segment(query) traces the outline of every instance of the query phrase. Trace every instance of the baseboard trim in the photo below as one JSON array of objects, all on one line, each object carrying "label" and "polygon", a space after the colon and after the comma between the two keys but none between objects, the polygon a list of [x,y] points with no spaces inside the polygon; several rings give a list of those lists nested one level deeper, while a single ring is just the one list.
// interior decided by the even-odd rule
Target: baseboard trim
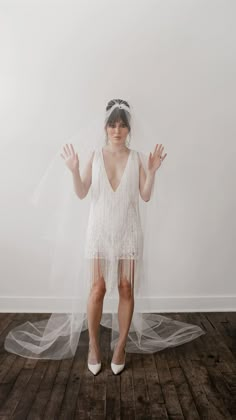
[{"label": "baseboard trim", "polygon": [[[165,296],[161,297],[148,297],[136,298],[135,303],[135,310],[149,313],[154,312],[158,313],[179,312],[232,312],[236,311],[236,296],[192,296],[176,297]],[[72,298],[50,297],[20,296],[22,297],[2,296],[0,299],[0,312],[5,313],[58,313],[71,312],[72,304]],[[110,313],[118,304],[118,299],[104,297],[103,313]],[[73,308],[77,307],[81,309],[81,304],[79,300],[73,300]],[[86,306],[83,303],[85,311]]]}]

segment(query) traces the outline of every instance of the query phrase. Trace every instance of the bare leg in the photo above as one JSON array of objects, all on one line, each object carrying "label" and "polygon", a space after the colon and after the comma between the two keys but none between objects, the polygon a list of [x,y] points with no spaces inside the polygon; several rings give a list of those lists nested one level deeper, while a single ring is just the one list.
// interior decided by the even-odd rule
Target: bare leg
[{"label": "bare leg", "polygon": [[[134,307],[134,295],[133,291],[134,281],[134,260],[126,261],[121,260],[121,273],[119,289],[119,300],[118,311],[119,333],[119,338],[114,350],[113,358],[112,359],[113,363],[120,364],[124,363],[124,349],[126,342],[132,318]],[[124,263],[126,266],[126,270],[124,270]]]},{"label": "bare leg", "polygon": [[89,334],[89,363],[93,364],[98,362],[101,358],[100,348],[99,343],[99,328],[102,315],[103,304],[104,296],[106,291],[104,279],[101,272],[100,261],[99,259],[93,259],[93,281],[89,296],[88,298],[87,307],[88,328]]}]

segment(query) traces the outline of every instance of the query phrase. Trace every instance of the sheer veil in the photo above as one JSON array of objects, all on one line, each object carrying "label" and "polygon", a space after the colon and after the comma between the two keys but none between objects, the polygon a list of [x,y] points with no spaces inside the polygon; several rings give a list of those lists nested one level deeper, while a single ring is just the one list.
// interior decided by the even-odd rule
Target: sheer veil
[{"label": "sheer veil", "polygon": [[[88,328],[86,307],[90,286],[88,279],[87,267],[84,257],[84,249],[86,230],[90,205],[90,191],[85,199],[80,200],[74,192],[72,176],[60,155],[62,151],[61,144],[29,198],[29,205],[34,206],[35,216],[42,228],[42,238],[50,244],[51,254],[51,267],[48,282],[51,289],[56,295],[58,281],[62,280],[69,285],[70,295],[66,300],[66,308],[58,313],[53,312],[50,316],[36,322],[26,322],[13,328],[6,337],[4,345],[7,351],[29,358],[46,359],[61,359],[73,357],[79,345],[80,333]],[[149,312],[148,303],[149,299],[153,294],[153,284],[157,284],[158,270],[158,257],[155,253],[155,237],[159,234],[155,230],[155,220],[158,209],[158,172],[163,170],[162,165],[156,173],[150,201],[144,202],[140,197],[140,213],[144,235],[143,257],[139,264],[136,275],[134,311],[126,345],[126,351],[133,353],[153,353],[167,347],[180,345],[192,340],[205,333],[199,326],[181,322],[159,314]],[[90,123],[83,126],[72,136],[63,143],[72,143],[79,156],[80,173],[82,174],[93,151],[104,146],[105,142],[104,123],[114,109],[114,106],[105,114],[103,110],[96,114],[96,118],[91,117]],[[153,151],[158,140],[150,127],[150,123],[137,107],[130,106],[130,108],[123,107],[130,121],[131,131],[129,138],[129,148],[138,151],[143,167],[146,172],[149,153]],[[101,325],[111,329],[111,350],[118,340],[119,332],[117,311],[118,297],[118,292],[115,288],[110,296],[104,298],[107,302],[110,311],[102,313]]]}]

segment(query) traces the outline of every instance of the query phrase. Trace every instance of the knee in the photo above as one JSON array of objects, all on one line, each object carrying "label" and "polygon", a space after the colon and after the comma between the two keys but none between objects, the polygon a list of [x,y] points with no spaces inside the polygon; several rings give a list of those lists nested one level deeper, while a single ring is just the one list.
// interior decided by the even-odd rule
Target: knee
[{"label": "knee", "polygon": [[131,288],[131,284],[130,283],[127,279],[126,277],[120,279],[120,283],[118,287],[119,291],[119,295],[124,299],[130,300],[133,296]]},{"label": "knee", "polygon": [[102,300],[103,300],[104,296],[106,292],[106,288],[105,283],[103,278],[102,278],[97,281],[94,282],[91,287],[90,294],[94,302],[98,302]]}]

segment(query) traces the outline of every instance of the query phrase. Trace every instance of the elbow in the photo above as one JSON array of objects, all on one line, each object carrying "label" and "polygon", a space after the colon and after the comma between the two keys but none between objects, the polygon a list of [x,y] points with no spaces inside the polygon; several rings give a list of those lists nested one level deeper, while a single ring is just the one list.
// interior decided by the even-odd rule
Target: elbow
[{"label": "elbow", "polygon": [[148,202],[150,199],[150,195],[146,195],[148,194],[146,193],[145,192],[140,190],[140,197],[141,197],[143,201]]},{"label": "elbow", "polygon": [[142,196],[143,201],[147,202],[150,201],[150,197],[148,197]]},{"label": "elbow", "polygon": [[81,200],[83,200],[86,196],[86,194],[80,194],[76,193],[76,196]]},{"label": "elbow", "polygon": [[76,191],[76,194],[80,200],[84,199],[87,195],[88,193],[88,189],[83,188],[83,190],[79,192],[80,191]]}]

